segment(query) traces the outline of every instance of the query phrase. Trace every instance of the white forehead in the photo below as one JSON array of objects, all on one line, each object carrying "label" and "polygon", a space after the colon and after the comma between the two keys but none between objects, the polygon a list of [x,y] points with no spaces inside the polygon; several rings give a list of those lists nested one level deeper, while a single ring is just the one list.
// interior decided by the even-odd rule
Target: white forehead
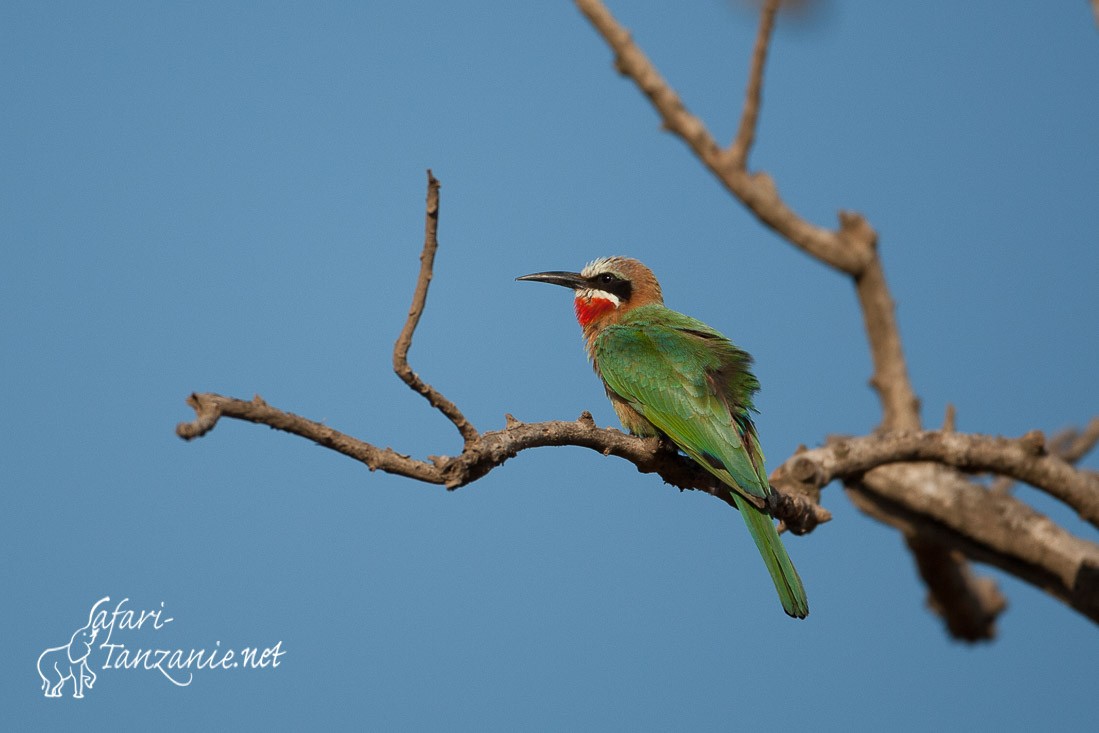
[{"label": "white forehead", "polygon": [[607,257],[594,260],[586,265],[580,273],[582,277],[587,278],[606,272],[616,272],[615,263],[618,258],[612,257]]}]

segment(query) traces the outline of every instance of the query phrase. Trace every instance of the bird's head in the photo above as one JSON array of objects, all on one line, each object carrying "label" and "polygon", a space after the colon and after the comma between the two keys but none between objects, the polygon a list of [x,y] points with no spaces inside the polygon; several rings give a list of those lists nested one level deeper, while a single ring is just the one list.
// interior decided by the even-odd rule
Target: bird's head
[{"label": "bird's head", "polygon": [[641,305],[663,302],[661,290],[658,282],[650,269],[636,259],[618,256],[598,259],[585,266],[581,272],[553,271],[528,274],[516,280],[546,282],[570,288],[575,291],[574,304],[577,319],[584,330],[597,329],[614,322],[624,313]]}]

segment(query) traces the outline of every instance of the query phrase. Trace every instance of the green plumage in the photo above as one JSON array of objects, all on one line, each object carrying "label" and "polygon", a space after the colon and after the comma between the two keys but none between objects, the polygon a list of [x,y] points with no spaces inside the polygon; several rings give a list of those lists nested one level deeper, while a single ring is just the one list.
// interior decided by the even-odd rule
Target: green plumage
[{"label": "green plumage", "polygon": [[803,619],[809,612],[804,588],[765,507],[770,489],[763,456],[751,417],[753,395],[760,385],[750,370],[751,357],[714,329],[697,320],[657,304],[641,305],[623,314],[617,323],[606,326],[595,335],[590,347],[595,368],[604,381],[627,430],[639,435],[665,434],[686,454],[730,487],[733,498],[763,558],[787,614]]}]

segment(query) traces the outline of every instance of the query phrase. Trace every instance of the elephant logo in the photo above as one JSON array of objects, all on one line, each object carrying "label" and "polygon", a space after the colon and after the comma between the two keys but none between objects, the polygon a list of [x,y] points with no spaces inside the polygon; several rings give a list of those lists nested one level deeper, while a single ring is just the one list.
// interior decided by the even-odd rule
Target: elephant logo
[{"label": "elephant logo", "polygon": [[75,631],[68,644],[47,649],[38,657],[37,668],[42,681],[41,689],[46,697],[56,698],[62,696],[62,690],[67,680],[72,679],[73,698],[84,698],[84,688],[92,689],[96,680],[96,675],[87,664],[98,630],[94,627],[90,616],[87,624]]}]

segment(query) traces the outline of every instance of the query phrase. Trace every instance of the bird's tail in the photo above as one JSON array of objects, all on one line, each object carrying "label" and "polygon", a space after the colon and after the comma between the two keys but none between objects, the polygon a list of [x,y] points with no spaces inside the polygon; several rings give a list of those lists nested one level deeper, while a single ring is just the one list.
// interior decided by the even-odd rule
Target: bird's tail
[{"label": "bird's tail", "polygon": [[805,618],[809,612],[806,594],[801,580],[780,538],[771,516],[757,508],[742,497],[734,490],[732,495],[772,578],[785,612],[792,617]]}]

